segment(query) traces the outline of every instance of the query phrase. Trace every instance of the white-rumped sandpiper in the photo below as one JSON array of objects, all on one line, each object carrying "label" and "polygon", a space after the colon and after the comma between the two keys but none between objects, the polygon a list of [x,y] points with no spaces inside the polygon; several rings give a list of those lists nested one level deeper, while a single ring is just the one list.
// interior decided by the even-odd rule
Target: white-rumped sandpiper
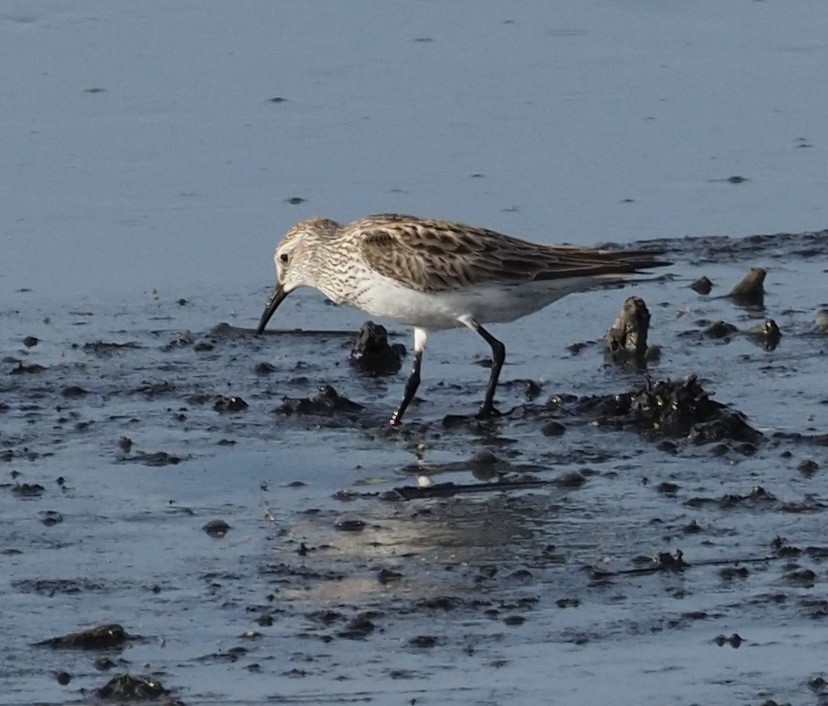
[{"label": "white-rumped sandpiper", "polygon": [[389,422],[399,424],[420,383],[421,363],[429,332],[465,326],[480,334],[491,347],[493,359],[489,381],[479,414],[482,418],[498,414],[492,403],[505,356],[505,346],[481,325],[487,323],[509,322],[538,310],[570,293],[616,283],[647,268],[666,264],[652,251],[628,251],[541,245],[465,224],[394,214],[373,215],[346,225],[318,217],[297,223],[284,237],[274,252],[278,283],[260,319],[257,331],[261,333],[281,302],[297,287],[313,287],[337,304],[348,304],[372,315],[414,326],[414,363],[400,404]]}]

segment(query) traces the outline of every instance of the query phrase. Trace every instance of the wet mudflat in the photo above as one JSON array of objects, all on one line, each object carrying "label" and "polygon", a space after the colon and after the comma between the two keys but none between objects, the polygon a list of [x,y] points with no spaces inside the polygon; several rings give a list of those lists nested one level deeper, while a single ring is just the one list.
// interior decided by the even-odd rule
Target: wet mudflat
[{"label": "wet mudflat", "polygon": [[[138,302],[61,303],[21,290],[0,311],[4,335],[0,375],[0,550],[4,567],[2,663],[3,703],[105,703],[139,695],[163,703],[743,703],[814,704],[828,700],[824,659],[828,611],[825,471],[828,466],[827,340],[819,313],[827,304],[828,233],[659,241],[675,264],[664,275],[631,287],[572,296],[525,320],[491,329],[508,347],[498,399],[502,417],[481,422],[473,418],[488,376],[486,345],[465,330],[434,336],[427,351],[419,394],[400,430],[385,424],[401,394],[411,355],[376,377],[352,363],[351,348],[365,317],[308,293],[287,301],[266,336],[252,334],[269,287],[241,293],[208,291],[169,301],[160,293]],[[608,360],[602,340],[631,294],[647,303],[651,354],[632,364]],[[755,266],[766,270],[761,301],[739,302],[730,291]],[[410,331],[391,328],[389,343],[410,348]],[[705,275],[714,285],[706,295],[689,286]],[[99,625],[92,636],[71,634]]]}]

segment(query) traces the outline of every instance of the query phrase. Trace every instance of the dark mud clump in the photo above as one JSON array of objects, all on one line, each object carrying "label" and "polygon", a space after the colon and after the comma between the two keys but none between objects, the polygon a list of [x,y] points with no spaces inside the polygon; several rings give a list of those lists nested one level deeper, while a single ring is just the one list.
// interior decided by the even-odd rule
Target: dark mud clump
[{"label": "dark mud clump", "polygon": [[244,399],[239,396],[219,396],[216,400],[213,406],[214,410],[221,413],[231,413],[243,411],[249,407],[248,403]]},{"label": "dark mud clump", "polygon": [[342,638],[356,640],[364,639],[369,635],[376,630],[377,626],[372,620],[377,618],[380,614],[374,611],[366,611],[353,618],[342,630],[337,633],[337,636]]},{"label": "dark mud clump", "polygon": [[8,374],[13,375],[37,374],[46,370],[46,367],[36,363],[30,364],[25,364],[17,360],[17,367],[13,368]]},{"label": "dark mud clump", "polygon": [[336,519],[334,526],[338,531],[347,532],[361,532],[366,528],[367,524],[364,520],[353,515],[346,515]]},{"label": "dark mud clump", "polygon": [[340,413],[354,414],[362,411],[365,407],[338,394],[331,385],[320,386],[318,393],[312,397],[298,398],[286,398],[282,405],[276,411],[282,415],[300,414],[308,414],[330,416]]},{"label": "dark mud clump", "polygon": [[70,398],[77,398],[85,396],[88,394],[87,390],[81,387],[76,385],[72,385],[64,388],[61,393],[63,397]]},{"label": "dark mud clump", "polygon": [[695,281],[689,287],[700,294],[705,295],[709,294],[711,292],[713,285],[711,280],[707,276],[703,276]]},{"label": "dark mud clump", "polygon": [[649,348],[647,342],[650,323],[650,313],[643,299],[636,296],[631,296],[625,301],[620,315],[604,337],[604,343],[608,360],[620,364],[633,364],[641,367],[657,353],[657,349]]},{"label": "dark mud clump", "polygon": [[35,646],[44,646],[56,648],[94,650],[109,649],[120,646],[127,642],[129,636],[120,624],[107,624],[88,629],[59,636],[35,643]]},{"label": "dark mud clump", "polygon": [[12,582],[13,588],[23,593],[29,593],[51,597],[58,595],[73,595],[88,592],[104,590],[102,584],[85,579],[76,580],[72,579],[24,579]]},{"label": "dark mud clump", "polygon": [[766,272],[763,268],[753,267],[748,272],[743,279],[732,288],[729,295],[735,303],[743,306],[760,307],[764,307],[764,283]]},{"label": "dark mud clump", "polygon": [[175,385],[166,380],[156,381],[144,381],[135,389],[135,393],[139,393],[149,398],[153,398],[157,396],[168,395],[172,394],[175,390]]},{"label": "dark mud clump", "polygon": [[134,677],[128,674],[124,674],[112,679],[97,691],[97,696],[102,700],[122,703],[127,702],[153,702],[171,705],[182,703],[169,697],[169,691],[162,686],[160,682],[150,677]]},{"label": "dark mud clump", "polygon": [[160,467],[168,465],[175,465],[181,462],[181,458],[165,451],[151,452],[138,451],[128,456],[122,456],[120,460],[137,463],[151,467]]},{"label": "dark mud clump", "polygon": [[562,423],[552,420],[543,425],[540,430],[543,435],[552,437],[557,436],[562,436],[566,431],[566,427]]},{"label": "dark mud clump", "polygon": [[744,441],[754,444],[764,439],[762,434],[748,423],[744,414],[712,400],[693,374],[682,381],[662,381],[654,383],[648,382],[642,389],[621,395],[586,399],[579,404],[582,408],[600,410],[603,416],[597,422],[603,425],[623,426],[628,424],[648,433],[675,438],[685,437],[697,443],[706,443],[724,440]]},{"label": "dark mud clump", "polygon": [[734,633],[727,637],[722,634],[717,635],[713,641],[717,646],[721,647],[727,644],[737,650],[745,640],[738,633]]},{"label": "dark mud clump", "polygon": [[491,482],[459,483],[449,482],[420,486],[399,486],[378,495],[383,500],[392,502],[431,498],[445,498],[467,494],[498,493],[527,490],[553,485],[565,488],[576,488],[574,476],[567,476],[566,478],[560,477],[551,481],[535,479],[523,480],[499,480]]},{"label": "dark mud clump", "polygon": [[710,338],[717,339],[728,339],[739,332],[738,328],[734,325],[724,321],[720,320],[709,325],[704,331],[704,335]]},{"label": "dark mud clump", "polygon": [[215,519],[206,523],[202,528],[205,533],[214,538],[223,538],[232,527],[225,521],[220,519]]},{"label": "dark mud clump", "polygon": [[124,343],[97,341],[83,344],[83,351],[101,357],[110,356],[120,351],[141,348],[136,342],[126,342]]},{"label": "dark mud clump", "polygon": [[349,359],[352,366],[362,374],[373,376],[383,376],[396,374],[400,369],[406,352],[404,344],[388,344],[388,333],[384,326],[368,321],[361,328],[354,342]]},{"label": "dark mud clump", "polygon": [[21,483],[17,482],[11,489],[12,493],[18,497],[31,498],[40,497],[45,491],[45,487],[36,483]]},{"label": "dark mud clump", "polygon": [[776,322],[772,319],[767,319],[762,323],[751,328],[746,333],[752,341],[769,352],[775,350],[781,340],[782,334]]}]

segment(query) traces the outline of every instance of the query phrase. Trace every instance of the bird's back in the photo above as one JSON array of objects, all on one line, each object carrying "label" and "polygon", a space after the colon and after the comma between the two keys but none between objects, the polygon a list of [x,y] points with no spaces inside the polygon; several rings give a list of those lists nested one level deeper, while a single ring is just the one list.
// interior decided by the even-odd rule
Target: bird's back
[{"label": "bird's back", "polygon": [[663,265],[654,252],[609,250],[568,246],[551,246],[538,244],[485,229],[448,221],[425,219],[397,214],[382,214],[367,217],[342,227],[341,237],[353,240],[366,264],[377,273],[394,279],[412,289],[425,292],[442,291],[488,284],[505,284],[532,281],[593,278],[597,280],[636,273],[643,269]]}]

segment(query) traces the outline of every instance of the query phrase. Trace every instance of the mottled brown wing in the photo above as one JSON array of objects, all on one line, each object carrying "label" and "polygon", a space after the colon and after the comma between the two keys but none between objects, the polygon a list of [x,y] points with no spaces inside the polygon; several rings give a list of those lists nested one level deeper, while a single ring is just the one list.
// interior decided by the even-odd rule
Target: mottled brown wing
[{"label": "mottled brown wing", "polygon": [[456,223],[391,214],[364,218],[346,227],[358,242],[362,255],[369,266],[381,274],[398,280],[406,286],[418,291],[441,291],[488,283],[503,283],[631,273],[640,268],[657,264],[650,253],[629,253],[560,246],[545,246],[502,235],[493,231]]}]

